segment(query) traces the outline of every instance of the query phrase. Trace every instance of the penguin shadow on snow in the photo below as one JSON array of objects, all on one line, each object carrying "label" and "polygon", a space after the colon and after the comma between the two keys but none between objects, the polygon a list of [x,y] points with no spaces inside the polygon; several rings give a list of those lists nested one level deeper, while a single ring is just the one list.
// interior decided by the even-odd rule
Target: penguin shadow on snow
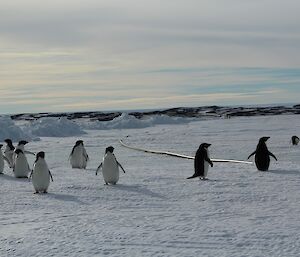
[{"label": "penguin shadow on snow", "polygon": [[[221,179],[217,179],[209,178],[202,179],[198,178],[198,179],[191,180],[187,180],[189,181],[184,184],[196,183],[200,183],[198,184],[205,183],[220,182],[224,182],[228,180]],[[181,179],[183,178],[179,179],[179,180],[183,180]]]},{"label": "penguin shadow on snow", "polygon": [[267,172],[280,175],[298,175],[298,176],[300,175],[300,171],[296,170],[284,170],[280,169],[282,170],[269,170],[265,172]]},{"label": "penguin shadow on snow", "polygon": [[11,181],[26,182],[28,183],[28,178],[17,178],[13,176],[5,174],[0,174],[0,179],[10,180]]},{"label": "penguin shadow on snow", "polygon": [[166,199],[167,198],[158,193],[152,191],[142,186],[138,185],[131,185],[118,184],[114,185],[110,185],[107,187],[113,187],[111,188],[116,189],[124,191],[136,193],[141,194],[148,196],[162,199]]},{"label": "penguin shadow on snow", "polygon": [[48,193],[44,194],[46,193],[40,193],[35,195],[42,196],[43,196],[56,199],[57,200],[68,202],[75,202],[81,205],[85,205],[87,204],[83,202],[76,197],[76,196],[64,194],[60,194],[48,192]]},{"label": "penguin shadow on snow", "polygon": [[85,168],[87,169],[83,169],[83,171],[90,171],[95,172],[96,169],[94,168]]}]

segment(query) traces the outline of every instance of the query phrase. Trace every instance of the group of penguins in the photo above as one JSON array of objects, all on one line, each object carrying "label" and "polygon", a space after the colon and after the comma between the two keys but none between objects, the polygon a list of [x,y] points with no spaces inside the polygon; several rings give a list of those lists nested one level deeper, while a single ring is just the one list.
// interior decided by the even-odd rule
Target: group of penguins
[{"label": "group of penguins", "polygon": [[[32,183],[35,191],[35,193],[47,193],[50,182],[50,178],[53,181],[52,175],[45,160],[45,152],[41,151],[36,154],[36,160],[33,165],[33,169],[31,170],[25,154],[30,154],[35,155],[33,152],[27,151],[25,150],[25,146],[28,142],[24,140],[20,141],[16,147],[13,146],[11,138],[4,140],[7,144],[3,156],[2,149],[3,144],[0,144],[0,174],[3,174],[4,164],[4,160],[7,162],[9,167],[13,169],[14,176],[17,178],[27,178],[32,179]],[[117,160],[113,152],[114,148],[110,146],[106,148],[102,163],[98,167],[96,171],[96,176],[102,168],[102,174],[106,185],[111,184],[115,185],[119,179],[119,166],[125,174],[125,170]],[[208,173],[209,164],[213,168],[213,163],[210,158],[208,148],[211,144],[206,143],[202,143],[197,150],[194,160],[194,174],[186,179],[198,178],[205,180]],[[267,149],[266,141],[271,137],[261,137],[255,151],[248,156],[248,160],[251,156],[255,155],[255,163],[258,170],[263,171],[267,171],[270,163],[270,155],[277,161],[276,156]],[[69,160],[72,168],[86,169],[87,164],[89,157],[87,153],[82,140],[77,140],[70,154]],[[299,137],[293,135],[290,142],[294,145],[298,145],[299,141]]]},{"label": "group of penguins", "polygon": [[[194,160],[194,167],[195,171],[193,175],[186,179],[190,179],[198,177],[201,179],[205,180],[207,176],[209,165],[213,168],[213,162],[210,160],[208,148],[211,144],[206,143],[202,143],[199,147],[196,153]],[[269,169],[270,161],[270,156],[274,158],[277,162],[277,159],[275,155],[269,151],[266,142],[270,137],[261,137],[259,140],[258,144],[255,151],[249,155],[247,159],[248,159],[252,156],[255,155],[255,164],[258,170],[262,171],[266,171]],[[292,136],[291,141],[292,145],[298,145],[299,141],[299,137],[295,136]]]},{"label": "group of penguins", "polygon": [[[7,144],[3,155],[2,148],[3,144],[0,144],[0,174],[3,174],[4,166],[4,161],[6,161],[9,167],[12,168],[15,178],[31,178],[35,193],[47,193],[48,188],[51,180],[53,183],[53,178],[51,173],[45,160],[45,152],[41,151],[36,154],[32,152],[25,150],[25,146],[28,142],[24,140],[19,141],[17,146],[14,147],[11,139],[4,140]],[[125,171],[121,164],[117,160],[113,152],[114,148],[110,146],[106,148],[103,161],[96,170],[96,176],[101,168],[103,176],[106,185],[111,184],[115,185],[119,179],[119,166],[125,174]],[[86,151],[82,140],[77,140],[70,154],[69,160],[72,168],[86,169],[87,164],[89,157]],[[25,154],[31,154],[36,156],[36,159],[33,165],[33,169],[30,168]]]}]

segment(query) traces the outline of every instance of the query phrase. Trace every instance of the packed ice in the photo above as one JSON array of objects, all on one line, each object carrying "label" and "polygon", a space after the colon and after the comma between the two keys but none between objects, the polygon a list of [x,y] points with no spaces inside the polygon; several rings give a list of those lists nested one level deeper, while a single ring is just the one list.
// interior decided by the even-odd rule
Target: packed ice
[{"label": "packed ice", "polygon": [[[0,175],[0,256],[181,256],[226,256],[235,257],[270,256],[274,257],[285,256],[294,257],[299,256],[300,242],[300,196],[299,192],[300,176],[300,147],[290,145],[291,136],[300,134],[300,121],[297,115],[280,115],[282,116],[241,117],[226,119],[216,119],[204,120],[147,126],[137,129],[124,124],[106,129],[83,130],[85,134],[65,137],[68,133],[54,135],[50,120],[46,121],[47,127],[40,135],[40,141],[30,141],[24,148],[34,152],[45,151],[45,158],[55,181],[50,183],[48,194],[34,194],[33,184],[26,179],[14,178],[12,170],[5,166],[3,175]],[[255,150],[258,140],[261,136],[271,136],[267,143],[270,151],[276,155],[279,161],[271,160],[269,171],[265,172],[258,171],[255,166],[250,164],[216,163],[208,171],[208,180],[204,181],[199,179],[187,180],[194,172],[193,161],[185,159],[136,151],[122,147],[117,140],[122,139],[129,145],[190,155],[194,155],[200,144],[204,142],[210,143],[210,158],[215,158],[245,160],[249,154]],[[103,158],[107,146],[113,146],[115,155],[126,171],[126,175],[121,172],[117,185],[105,185],[101,172],[95,177],[95,172]],[[79,139],[83,141],[90,159],[86,169],[72,169],[68,159],[75,142]],[[10,126],[14,132],[7,132],[1,137],[24,136],[10,119],[1,119],[1,131],[7,131]],[[27,154],[31,168],[36,157]],[[71,123],[64,122],[64,128],[67,132]],[[53,119],[52,123],[56,124],[59,120]],[[129,117],[122,117],[123,121]]]}]

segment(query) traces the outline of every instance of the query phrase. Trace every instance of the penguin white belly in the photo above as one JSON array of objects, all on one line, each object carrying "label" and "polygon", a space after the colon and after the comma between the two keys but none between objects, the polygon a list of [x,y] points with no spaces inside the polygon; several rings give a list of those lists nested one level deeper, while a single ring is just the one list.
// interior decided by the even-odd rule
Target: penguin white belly
[{"label": "penguin white belly", "polygon": [[14,170],[14,174],[16,178],[21,178],[28,177],[29,172],[30,172],[27,160],[25,156],[19,156],[16,160]]},{"label": "penguin white belly", "polygon": [[35,191],[39,192],[40,191],[47,191],[48,188],[50,183],[50,177],[47,164],[45,162],[43,163],[37,163],[35,164],[32,176],[32,183],[34,187]]},{"label": "penguin white belly", "polygon": [[103,163],[102,172],[104,180],[107,183],[115,184],[118,182],[119,178],[119,168],[115,159],[114,156],[105,156]]},{"label": "penguin white belly", "polygon": [[14,164],[16,162],[17,154],[14,152],[18,149],[22,150],[23,154],[25,155],[24,145],[19,145],[17,146],[16,147],[12,154],[12,163]]},{"label": "penguin white belly", "polygon": [[[206,178],[208,173],[209,166],[210,164],[206,161],[204,161],[204,178]],[[210,155],[208,149],[207,152],[207,156],[210,160]]]},{"label": "penguin white belly", "polygon": [[14,151],[13,151],[9,149],[7,150],[5,150],[4,154],[7,159],[8,159],[10,168],[12,168],[13,164],[13,159]]},{"label": "penguin white belly", "polygon": [[73,153],[70,158],[70,161],[72,168],[78,168],[82,169],[83,167],[85,170],[87,163],[87,161],[84,155],[84,152],[82,147],[76,147],[73,152]]},{"label": "penguin white belly", "polygon": [[3,156],[1,151],[0,154],[1,155],[0,158],[0,174],[2,174],[4,169],[4,161]]}]

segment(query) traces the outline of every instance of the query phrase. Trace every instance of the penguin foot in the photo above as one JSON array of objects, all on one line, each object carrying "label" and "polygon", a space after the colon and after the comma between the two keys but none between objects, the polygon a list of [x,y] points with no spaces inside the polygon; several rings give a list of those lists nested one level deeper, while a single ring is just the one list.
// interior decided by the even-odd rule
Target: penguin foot
[{"label": "penguin foot", "polygon": [[33,193],[35,194],[39,194],[39,192],[37,191],[35,192]]},{"label": "penguin foot", "polygon": [[192,176],[187,178],[187,179],[191,179],[196,177],[198,176],[194,175]]},{"label": "penguin foot", "polygon": [[48,192],[47,191],[43,191],[43,193],[47,194]]}]

